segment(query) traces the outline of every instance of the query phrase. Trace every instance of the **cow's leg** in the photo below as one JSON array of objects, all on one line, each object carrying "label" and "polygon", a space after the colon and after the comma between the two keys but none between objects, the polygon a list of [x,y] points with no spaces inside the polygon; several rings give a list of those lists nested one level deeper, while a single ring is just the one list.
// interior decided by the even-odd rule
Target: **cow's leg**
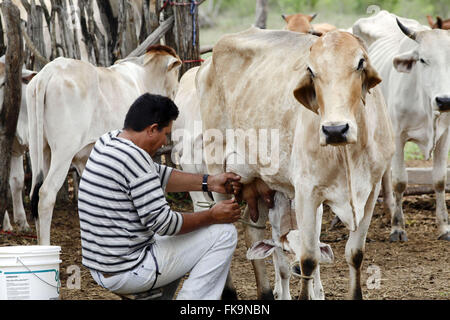
[{"label": "cow's leg", "polygon": [[317,209],[319,205],[313,202],[314,197],[312,191],[308,192],[306,186],[302,185],[300,188],[296,186],[295,201],[295,207],[298,227],[299,225],[301,229],[301,245],[300,266],[302,274],[301,277],[301,288],[299,298],[300,300],[314,299],[313,282],[313,275],[319,263],[319,251],[317,230],[316,226],[317,216]]},{"label": "cow's leg", "polygon": [[436,197],[436,218],[438,229],[438,239],[450,241],[450,229],[448,215],[445,198],[445,189],[447,176],[447,162],[449,147],[449,132],[448,128],[445,133],[438,139],[433,156],[433,172],[432,170],[433,181]]},{"label": "cow's leg", "polygon": [[388,217],[393,217],[395,213],[395,203],[392,186],[392,179],[391,166],[389,165],[382,178],[382,192],[384,208],[385,215]]},{"label": "cow's leg", "polygon": [[53,153],[48,174],[45,178],[39,192],[38,215],[38,241],[39,245],[50,245],[50,233],[52,216],[57,194],[64,182],[69,170],[73,156],[67,156],[67,154],[61,154]]},{"label": "cow's leg", "polygon": [[[314,299],[319,300],[324,300],[325,298],[323,287],[321,282],[320,273],[320,265],[317,265],[317,266],[313,274],[314,280],[313,284],[314,290]],[[317,208],[316,225],[316,240],[318,244],[320,241],[321,228],[322,224],[323,210],[323,205],[321,205]]]},{"label": "cow's leg", "polygon": [[22,193],[24,186],[24,177],[25,179],[23,164],[23,154],[19,155],[19,156],[12,154],[11,159],[11,169],[10,173],[9,182],[13,204],[14,222],[18,227],[19,231],[25,231],[27,232],[31,230],[27,222],[25,210],[23,204]]},{"label": "cow's leg", "polygon": [[362,299],[361,280],[361,269],[364,253],[366,237],[371,220],[373,212],[380,189],[380,182],[373,189],[366,203],[364,211],[364,216],[359,225],[356,231],[351,231],[345,249],[345,254],[346,260],[349,266],[349,299]]},{"label": "cow's leg", "polygon": [[[277,247],[274,251],[273,256],[273,260],[275,272],[275,284],[273,293],[276,300],[291,300],[289,283],[291,275],[291,270],[290,263],[288,258],[282,249]],[[274,196],[274,204],[273,208],[269,210],[269,218],[272,229],[272,239],[276,242],[280,242],[282,234],[290,229],[293,226],[283,226],[283,232],[282,229],[282,224],[287,220],[282,218],[286,216],[290,218],[291,214],[291,202],[282,194],[278,192]]]},{"label": "cow's leg", "polygon": [[290,286],[289,286],[291,274],[291,269],[290,264],[288,258],[281,248],[276,248],[273,254],[273,258],[275,273],[275,283],[273,295],[274,295],[275,299],[280,300],[291,300],[290,290]]},{"label": "cow's leg", "polygon": [[404,159],[404,141],[402,141],[398,138],[396,138],[396,150],[392,162],[392,174],[393,186],[395,198],[395,211],[393,216],[391,216],[391,232],[389,238],[391,242],[398,241],[407,241],[407,237],[405,229],[404,217],[402,207],[402,202],[403,194],[406,188],[408,179]]},{"label": "cow's leg", "polygon": [[[274,298],[273,294],[268,278],[266,270],[265,263],[263,259],[256,260],[251,260],[255,276],[257,288],[257,295],[258,299],[263,300],[273,300]],[[247,248],[249,248],[256,242],[264,239],[265,233],[265,229],[256,228],[245,224],[245,239]],[[258,199],[258,206],[259,216],[258,220],[256,224],[250,221],[249,214],[249,209],[246,205],[243,220],[253,225],[254,224],[258,226],[264,226],[267,220],[268,216],[268,210],[266,206],[262,200]]]}]

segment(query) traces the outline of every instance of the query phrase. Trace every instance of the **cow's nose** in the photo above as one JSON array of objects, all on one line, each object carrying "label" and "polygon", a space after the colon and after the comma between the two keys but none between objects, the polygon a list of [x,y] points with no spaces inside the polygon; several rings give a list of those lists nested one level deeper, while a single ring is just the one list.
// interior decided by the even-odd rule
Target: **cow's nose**
[{"label": "cow's nose", "polygon": [[436,101],[439,111],[450,111],[450,97],[436,97]]},{"label": "cow's nose", "polygon": [[326,138],[326,143],[329,144],[338,144],[345,143],[347,142],[347,138],[346,136],[349,130],[349,126],[350,125],[346,124],[345,125],[331,126],[322,126],[322,130]]}]

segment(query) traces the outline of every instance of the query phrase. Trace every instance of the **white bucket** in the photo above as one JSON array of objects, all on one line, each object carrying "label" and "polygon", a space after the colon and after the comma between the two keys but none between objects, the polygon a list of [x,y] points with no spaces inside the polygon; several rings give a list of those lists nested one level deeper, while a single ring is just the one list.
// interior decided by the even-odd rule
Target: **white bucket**
[{"label": "white bucket", "polygon": [[0,300],[52,300],[59,299],[59,294],[61,285],[59,275],[59,265],[61,262],[59,256],[61,249],[59,246],[10,246],[8,247],[0,247]]}]

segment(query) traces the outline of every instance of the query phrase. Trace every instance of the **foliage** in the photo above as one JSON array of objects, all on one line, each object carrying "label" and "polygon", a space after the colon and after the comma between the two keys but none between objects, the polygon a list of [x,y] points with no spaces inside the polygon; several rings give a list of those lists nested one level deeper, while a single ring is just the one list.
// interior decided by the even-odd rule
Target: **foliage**
[{"label": "foliage", "polygon": [[[450,2],[447,0],[269,0],[269,5],[272,10],[278,10],[288,14],[289,13],[319,11],[323,11],[334,12],[342,14],[366,14],[369,7],[374,5],[383,10],[387,10],[401,16],[423,20],[426,15],[430,14],[434,16],[439,15],[444,18],[449,17]],[[222,0],[221,5],[221,11],[233,11],[241,16],[254,14],[255,8],[255,0]],[[217,0],[208,0],[211,1],[219,1]]]}]

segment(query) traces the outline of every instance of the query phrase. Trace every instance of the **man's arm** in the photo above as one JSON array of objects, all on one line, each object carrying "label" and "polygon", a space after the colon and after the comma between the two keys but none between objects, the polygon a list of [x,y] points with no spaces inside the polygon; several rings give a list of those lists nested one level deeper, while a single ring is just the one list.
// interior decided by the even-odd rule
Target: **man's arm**
[{"label": "man's arm", "polygon": [[[177,170],[173,170],[169,178],[165,191],[168,192],[179,192],[202,191],[203,174],[195,174],[184,172]],[[208,190],[213,192],[222,193],[228,193],[225,185],[229,180],[233,188],[233,193],[238,194],[241,189],[241,185],[239,182],[240,178],[238,175],[231,173],[226,173],[222,174],[214,175],[208,177]]]},{"label": "man's arm", "polygon": [[183,219],[183,223],[180,230],[178,234],[182,234],[187,233],[212,224],[219,224],[232,223],[238,220],[240,216],[241,211],[238,203],[233,199],[220,202],[210,209],[203,211],[191,213],[182,213]]}]

